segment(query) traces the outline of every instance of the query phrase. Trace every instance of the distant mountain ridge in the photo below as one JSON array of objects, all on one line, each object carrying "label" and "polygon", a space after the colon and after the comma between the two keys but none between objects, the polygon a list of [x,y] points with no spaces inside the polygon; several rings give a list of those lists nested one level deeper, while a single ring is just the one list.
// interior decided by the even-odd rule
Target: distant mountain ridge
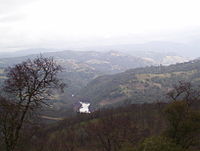
[{"label": "distant mountain ridge", "polygon": [[192,58],[194,59],[200,56],[200,52],[199,50],[200,48],[199,41],[198,39],[195,43],[193,42],[183,43],[167,41],[153,41],[144,43],[134,44],[129,43],[125,44],[118,44],[112,45],[98,46],[90,48],[84,49],[86,50],[90,49],[91,50],[97,50],[108,51],[113,50],[122,52],[130,54],[136,56],[140,54],[144,55],[145,53],[143,52],[151,52],[155,54],[160,54],[159,56],[163,54],[165,55],[174,56],[179,56],[188,58]]}]

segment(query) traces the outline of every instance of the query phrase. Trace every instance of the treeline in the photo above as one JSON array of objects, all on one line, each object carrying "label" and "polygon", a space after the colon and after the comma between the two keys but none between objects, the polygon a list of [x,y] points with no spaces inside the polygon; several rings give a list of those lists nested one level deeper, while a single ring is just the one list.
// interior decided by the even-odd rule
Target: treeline
[{"label": "treeline", "polygon": [[[200,146],[199,141],[200,122],[199,105],[194,107],[188,107],[186,101],[181,101],[168,104],[159,104],[161,103],[154,104],[134,105],[113,109],[98,111],[90,115],[79,114],[74,118],[65,120],[53,126],[41,127],[33,136],[31,140],[29,136],[29,141],[22,142],[22,146],[24,147],[24,151],[28,149],[34,151],[61,151],[65,150],[67,151],[86,150],[90,151],[94,150],[117,151],[144,151],[142,150],[151,151],[171,151],[198,150]],[[27,140],[25,136],[23,140]]]}]

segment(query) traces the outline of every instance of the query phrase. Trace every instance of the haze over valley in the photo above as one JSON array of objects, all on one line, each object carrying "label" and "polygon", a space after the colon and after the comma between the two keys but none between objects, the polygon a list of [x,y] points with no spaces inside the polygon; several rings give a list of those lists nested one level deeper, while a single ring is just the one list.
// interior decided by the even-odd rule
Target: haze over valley
[{"label": "haze over valley", "polygon": [[200,4],[199,0],[170,0],[166,1],[154,0],[83,0],[0,0],[0,151],[200,151],[200,43],[200,31],[199,8]]}]

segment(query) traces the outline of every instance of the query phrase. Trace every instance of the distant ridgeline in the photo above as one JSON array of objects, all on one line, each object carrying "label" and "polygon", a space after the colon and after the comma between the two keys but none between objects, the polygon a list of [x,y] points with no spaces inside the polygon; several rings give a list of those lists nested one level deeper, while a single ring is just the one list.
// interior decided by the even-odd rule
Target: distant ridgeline
[{"label": "distant ridgeline", "polygon": [[96,107],[100,107],[114,105],[120,105],[130,103],[149,103],[159,101],[167,101],[166,97],[166,93],[172,88],[174,84],[176,84],[180,81],[186,81],[191,82],[194,86],[200,85],[200,60],[196,60],[194,61],[168,66],[147,67],[145,68],[132,69],[125,72],[113,75],[109,75],[101,76],[97,78],[88,84],[85,88],[80,91],[79,96],[80,96],[87,100],[92,100],[91,105]]}]

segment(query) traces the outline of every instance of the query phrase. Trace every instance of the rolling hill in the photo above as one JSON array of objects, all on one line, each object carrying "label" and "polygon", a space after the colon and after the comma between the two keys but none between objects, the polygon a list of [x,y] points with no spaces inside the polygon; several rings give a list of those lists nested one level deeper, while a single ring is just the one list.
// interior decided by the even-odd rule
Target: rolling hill
[{"label": "rolling hill", "polygon": [[[42,53],[43,56],[47,57],[51,57],[53,56],[56,61],[61,65],[63,66],[64,70],[64,71],[61,76],[62,76],[70,88],[70,90],[76,91],[83,87],[84,86],[90,81],[100,75],[109,74],[113,74],[125,71],[126,70],[132,68],[143,67],[155,64],[152,62],[139,57],[130,56],[117,52],[111,51],[113,52],[96,52],[90,51],[86,52],[76,51],[59,51],[57,52],[52,52]],[[31,59],[37,57],[38,55],[39,54],[35,54],[31,55],[18,57],[4,58],[0,58],[0,68],[2,69],[13,65],[21,62],[27,59]]]},{"label": "rolling hill", "polygon": [[144,68],[140,68],[128,70],[122,73],[117,74],[113,75],[107,75],[101,76],[90,82],[86,87],[81,90],[79,94],[82,98],[91,102],[94,107],[103,107],[111,105],[117,105],[125,103],[149,103],[157,101],[166,101],[166,93],[171,90],[172,86],[180,81],[190,81],[196,85],[200,84],[200,60],[195,60],[193,61],[167,66],[153,66]]}]

